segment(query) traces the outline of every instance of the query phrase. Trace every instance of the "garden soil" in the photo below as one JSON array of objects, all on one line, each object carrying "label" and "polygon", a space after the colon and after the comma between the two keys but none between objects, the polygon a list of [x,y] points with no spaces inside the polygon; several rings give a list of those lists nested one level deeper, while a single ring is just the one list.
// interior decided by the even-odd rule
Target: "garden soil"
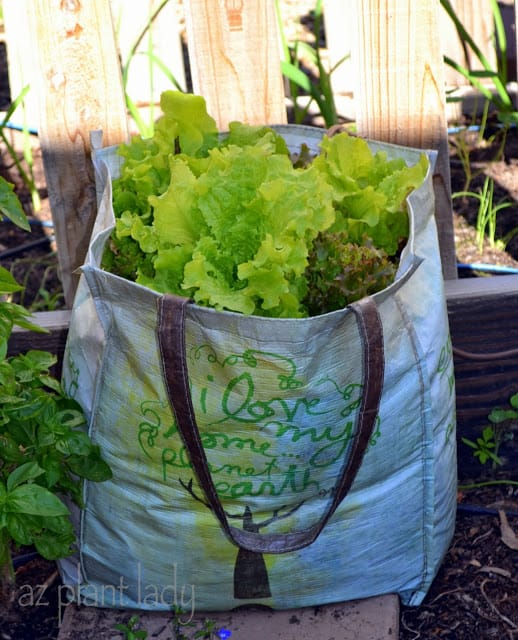
[{"label": "garden soil", "polygon": [[[509,640],[518,639],[518,475],[503,477],[482,470],[476,478],[460,478],[458,519],[453,540],[442,566],[423,604],[416,608],[401,607],[400,640]],[[451,175],[453,192],[481,190],[486,174],[495,179],[494,202],[506,201],[512,205],[499,212],[496,237],[500,241],[493,247],[486,238],[481,251],[477,247],[475,231],[479,202],[474,197],[454,198],[454,223],[457,258],[460,263],[486,263],[518,268],[518,173],[518,134],[515,128],[510,131],[500,154],[502,132],[494,121],[479,140],[476,133],[465,134],[462,146],[469,149],[468,162],[472,178],[466,184],[465,155],[459,154],[459,137],[451,136]],[[18,301],[36,310],[62,308],[63,303],[55,243],[52,234],[51,219],[40,152],[36,137],[33,142],[35,177],[42,205],[38,213],[33,210],[30,196],[16,172],[11,157],[2,149],[0,157],[0,174],[13,183],[33,223],[31,233],[23,232],[7,222],[0,225],[0,259],[2,266],[8,267],[25,286],[25,291]],[[21,564],[17,570],[18,590],[11,608],[0,602],[0,640],[49,640],[57,638],[61,613],[58,606],[60,579],[54,563],[35,557]],[[283,3],[298,16],[302,16],[301,32],[296,34],[311,40],[312,1],[293,0]],[[512,479],[515,483],[461,488],[477,482]],[[13,142],[21,149],[20,133],[12,132]],[[0,88],[0,102],[8,95]],[[15,552],[19,556],[32,550],[23,549]]]}]

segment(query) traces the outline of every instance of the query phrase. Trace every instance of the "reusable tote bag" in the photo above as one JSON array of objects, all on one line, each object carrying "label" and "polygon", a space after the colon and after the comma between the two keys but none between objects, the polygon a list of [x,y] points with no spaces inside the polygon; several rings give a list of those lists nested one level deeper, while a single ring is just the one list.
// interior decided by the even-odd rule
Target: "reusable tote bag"
[{"label": "reusable tote bag", "polygon": [[[112,481],[84,484],[85,509],[77,517],[77,556],[60,563],[63,579],[76,600],[86,605],[151,609],[224,610],[245,604],[292,608],[398,592],[405,604],[420,604],[446,552],[453,532],[456,503],[456,477],[453,369],[435,221],[431,171],[422,186],[409,196],[410,236],[393,285],[340,311],[303,319],[270,319],[218,311],[158,293],[101,270],[102,249],[112,229],[111,179],[118,176],[120,159],[112,147],[95,152],[99,197],[99,212],[72,313],[63,374],[64,388],[82,404],[89,420],[89,433],[113,471]],[[316,152],[323,132],[310,127],[279,127],[290,148],[298,149],[302,140]],[[415,163],[421,151],[372,142],[373,148]]]}]

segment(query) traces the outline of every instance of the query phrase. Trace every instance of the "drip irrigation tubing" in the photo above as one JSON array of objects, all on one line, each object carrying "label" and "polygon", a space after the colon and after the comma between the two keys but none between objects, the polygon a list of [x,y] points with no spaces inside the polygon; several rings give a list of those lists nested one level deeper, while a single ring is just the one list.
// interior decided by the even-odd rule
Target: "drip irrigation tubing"
[{"label": "drip irrigation tubing", "polygon": [[25,131],[32,135],[36,136],[38,135],[38,131],[36,128],[15,123],[11,121],[7,121],[2,124],[2,128],[3,127],[13,130],[20,131]]},{"label": "drip irrigation tubing", "polygon": [[518,268],[501,265],[497,265],[482,263],[458,263],[456,267],[460,270],[467,270],[475,272],[476,271],[486,273],[490,273],[502,275],[507,274],[509,275],[518,274]]},{"label": "drip irrigation tubing", "polygon": [[518,517],[518,511],[501,509],[492,508],[469,504],[461,504],[461,503],[457,505],[457,512],[464,513],[472,515],[493,515],[497,516],[499,513],[499,511],[503,511],[507,517]]},{"label": "drip irrigation tubing", "polygon": [[449,127],[446,132],[450,135],[454,135],[463,132],[467,131],[468,132],[476,132],[480,131],[480,126],[478,125],[472,125],[468,126],[455,126]]},{"label": "drip irrigation tubing", "polygon": [[[518,275],[518,268],[510,267],[508,266],[484,263],[457,263],[457,269],[463,271],[467,271],[510,275]],[[41,226],[47,228],[54,228],[54,223],[50,220],[28,219],[30,226]],[[4,222],[12,222],[7,218],[5,217],[1,220]]]},{"label": "drip irrigation tubing", "polygon": [[[448,127],[447,132],[448,135],[453,135],[467,131],[468,132],[478,132],[482,129],[480,125],[472,125],[466,126],[461,125],[457,126]],[[490,125],[502,130],[504,128],[513,129],[517,126],[515,123],[506,124],[500,123],[495,124]]]},{"label": "drip irrigation tubing", "polygon": [[40,554],[36,551],[32,551],[34,552],[29,552],[13,558],[13,566],[15,570],[25,565],[32,560],[36,558],[40,557]]},{"label": "drip irrigation tubing", "polygon": [[48,237],[44,237],[34,241],[9,249],[0,252],[0,260],[21,254],[25,251],[47,244],[53,241],[53,235]]},{"label": "drip irrigation tubing", "polygon": [[[55,226],[54,225],[53,221],[49,220],[42,220],[35,218],[28,218],[28,223],[32,226],[40,226],[49,228],[53,228]],[[4,222],[9,222],[13,224],[11,220],[8,218],[4,216],[1,221]]]},{"label": "drip irrigation tubing", "polygon": [[[25,126],[11,121],[7,121],[1,126],[18,131],[26,131],[32,135],[38,136],[38,131],[35,127]],[[472,125],[468,126],[452,126],[447,129],[447,133],[450,135],[454,135],[460,133],[464,131],[473,132],[477,132],[481,130],[480,125]],[[516,125],[510,123],[509,127],[513,129]],[[498,128],[502,128],[505,126],[499,123]]]}]

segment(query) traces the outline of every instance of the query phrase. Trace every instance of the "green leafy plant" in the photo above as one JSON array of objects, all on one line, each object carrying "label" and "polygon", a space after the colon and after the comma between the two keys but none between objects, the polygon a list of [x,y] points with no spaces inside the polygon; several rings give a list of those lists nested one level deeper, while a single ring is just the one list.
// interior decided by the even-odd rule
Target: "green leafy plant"
[{"label": "green leafy plant", "polygon": [[47,289],[44,284],[48,270],[46,270],[44,275],[42,284],[38,290],[38,299],[33,302],[30,307],[32,312],[41,311],[53,311],[59,308],[62,304],[64,297],[64,293],[60,290],[56,291]]},{"label": "green leafy plant", "polygon": [[[162,0],[158,6],[150,13],[147,22],[132,46],[126,61],[122,66],[122,80],[125,93],[126,106],[140,133],[144,137],[152,137],[154,130],[154,122],[156,118],[155,107],[152,97],[154,94],[154,85],[155,71],[161,72],[177,90],[183,91],[183,89],[174,75],[164,62],[156,53],[153,40],[152,27],[154,23],[163,9],[168,4],[169,0]],[[139,55],[144,55],[148,58],[149,70],[149,115],[147,123],[143,118],[138,106],[129,94],[127,90],[129,73],[132,61]],[[147,38],[147,46],[146,51],[142,52],[137,51],[144,38]]]},{"label": "green leafy plant", "polygon": [[393,283],[396,271],[396,264],[390,261],[383,250],[377,249],[368,244],[360,245],[348,242],[348,234],[341,232],[336,233],[322,232],[314,241],[305,274],[308,282],[308,293],[304,301],[310,315],[314,315],[340,309],[360,298],[373,293]]},{"label": "green leafy plant", "polygon": [[[497,56],[496,69],[473,39],[459,19],[449,0],[441,0],[442,6],[453,22],[467,57],[468,51],[472,52],[480,64],[481,70],[475,70],[465,67],[445,56],[445,62],[468,80],[480,95],[484,103],[478,127],[462,128],[450,139],[463,168],[466,177],[464,187],[461,191],[453,194],[453,198],[464,197],[475,197],[480,201],[477,219],[477,244],[480,252],[484,242],[484,236],[487,231],[491,248],[495,246],[496,214],[502,209],[508,207],[511,203],[499,203],[495,205],[493,201],[494,182],[487,177],[481,191],[477,193],[470,189],[474,175],[470,154],[472,149],[498,142],[494,157],[495,161],[502,160],[509,126],[518,122],[518,113],[508,89],[509,80],[507,64],[507,41],[501,12],[497,0],[490,0],[495,28],[493,43]],[[489,135],[488,120],[490,109],[496,109],[498,118],[503,125]],[[508,243],[514,232],[505,238],[504,245]],[[470,120],[476,121],[476,112]]]},{"label": "green leafy plant", "polygon": [[[470,138],[472,138],[471,133],[468,128],[461,128],[452,136],[450,136],[449,141],[450,146],[454,151],[456,156],[456,160],[461,164],[464,175],[464,184],[461,193],[465,193],[470,191],[471,186],[474,176],[471,154],[473,147]],[[451,197],[455,197],[453,193]]]},{"label": "green leafy plant", "polygon": [[178,607],[173,608],[174,615],[172,624],[173,628],[173,634],[174,640],[189,640],[189,636],[185,633],[188,627],[195,632],[190,636],[194,640],[227,640],[232,635],[230,631],[224,628],[217,628],[215,620],[208,618],[204,619],[200,628],[195,629],[196,623],[192,621],[183,622],[181,618],[183,611]]},{"label": "green leafy plant", "polygon": [[452,194],[452,199],[463,197],[471,197],[477,199],[479,203],[476,222],[476,239],[479,252],[482,253],[485,239],[487,235],[490,247],[494,248],[499,243],[503,248],[509,242],[511,238],[518,230],[517,228],[507,234],[504,240],[497,241],[496,236],[496,230],[498,213],[504,209],[511,207],[513,203],[509,201],[494,202],[494,181],[490,176],[486,176],[481,190],[477,192],[471,191],[460,191]]},{"label": "green leafy plant", "polygon": [[[36,260],[31,256],[14,259],[9,267],[10,271],[17,280],[21,286],[19,291],[11,299],[26,308],[33,313],[40,311],[53,311],[63,306],[64,296],[58,273],[58,264],[52,251]],[[37,292],[34,288],[31,284],[37,285]]]},{"label": "green leafy plant", "polygon": [[[481,70],[472,70],[445,56],[445,62],[468,80],[473,87],[490,102],[494,105],[498,112],[498,119],[507,126],[512,123],[518,123],[518,112],[515,108],[512,97],[509,92],[508,87],[509,78],[507,64],[507,41],[501,12],[497,0],[490,0],[495,27],[494,47],[499,51],[497,69],[493,66],[473,39],[459,19],[449,0],[441,0],[441,5],[453,22],[465,50],[470,49],[479,61],[482,68]],[[493,86],[487,86],[489,81]]]},{"label": "green leafy plant", "polygon": [[[8,297],[21,288],[9,271],[0,266],[0,590],[8,602],[14,593],[15,578],[11,553],[16,546],[33,545],[42,556],[48,559],[55,559],[72,554],[75,537],[68,508],[60,498],[65,496],[78,505],[82,505],[81,480],[103,481],[111,477],[111,470],[102,459],[99,448],[92,443],[84,430],[85,418],[78,403],[67,397],[57,379],[52,376],[51,369],[57,361],[56,356],[44,351],[31,350],[22,354],[7,357],[8,342],[14,326],[42,332],[32,321],[28,310],[10,301]],[[15,221],[19,220],[20,208],[14,203],[12,210],[8,208],[3,214]]]},{"label": "green leafy plant", "polygon": [[[230,631],[224,628],[217,628],[214,620],[208,618],[203,621],[201,628],[194,631],[190,638],[202,640],[227,640],[232,635]],[[144,629],[138,628],[140,619],[138,615],[132,615],[127,623],[116,624],[114,628],[123,633],[125,640],[135,640],[146,639],[149,633]],[[177,607],[173,607],[172,629],[173,635],[173,640],[189,640],[189,636],[185,634],[186,627],[194,629],[196,625],[193,621],[183,622],[181,618],[183,612]]]},{"label": "green leafy plant", "polygon": [[30,226],[27,220],[22,206],[17,196],[14,191],[14,185],[8,182],[0,176],[0,214],[18,226],[26,230],[30,230]]},{"label": "green leafy plant", "polygon": [[[479,125],[461,126],[456,129],[449,139],[450,145],[453,149],[459,162],[460,162],[465,176],[465,182],[462,191],[466,192],[470,190],[472,182],[476,176],[483,172],[483,169],[474,169],[474,164],[471,155],[473,150],[488,147],[494,143],[497,143],[497,148],[493,157],[493,161],[502,161],[507,138],[507,132],[506,128],[498,128],[491,133],[488,125],[489,107],[490,103],[486,99],[481,115]],[[470,121],[476,122],[476,107]]]},{"label": "green leafy plant", "polygon": [[[334,95],[331,82],[331,74],[347,59],[346,55],[328,71],[322,59],[319,43],[319,37],[323,16],[323,0],[317,0],[313,14],[314,18],[313,28],[314,46],[299,40],[292,43],[287,41],[283,25],[280,0],[276,0],[276,10],[281,40],[283,55],[281,62],[281,69],[289,84],[290,95],[293,101],[294,121],[297,125],[303,123],[308,113],[312,103],[316,103],[327,128],[338,123],[338,119]],[[316,68],[317,74],[313,79],[303,68],[302,58],[307,59],[312,66]],[[299,97],[308,96],[309,100],[301,107]]]},{"label": "green leafy plant", "polygon": [[481,436],[474,441],[464,437],[462,439],[463,443],[473,449],[473,454],[483,466],[489,459],[496,465],[501,465],[502,463],[496,452],[497,450],[497,445],[495,439],[495,432],[493,427],[489,425],[484,428]]},{"label": "green leafy plant", "polygon": [[116,624],[114,628],[119,631],[121,631],[124,635],[125,640],[137,640],[146,639],[148,635],[147,631],[142,629],[138,629],[139,619],[139,615],[132,615],[129,619],[127,623]]},{"label": "green leafy plant", "polygon": [[321,153],[302,168],[295,166],[282,136],[269,127],[252,127],[236,122],[230,123],[228,136],[219,137],[215,122],[207,113],[204,98],[172,91],[162,93],[161,105],[164,116],[156,124],[154,138],[143,140],[137,137],[119,149],[124,159],[120,178],[113,181],[113,205],[117,223],[104,259],[104,268],[158,291],[192,297],[198,304],[250,314],[272,317],[304,317],[309,314],[303,303],[308,287],[305,271],[313,241],[322,231],[345,233],[350,244],[371,245],[394,258],[409,234],[406,195],[422,184],[429,163],[425,155],[410,168],[401,157],[389,160],[384,152],[372,153],[366,141],[344,133],[321,139]]},{"label": "green leafy plant", "polygon": [[518,394],[513,394],[509,400],[509,407],[504,408],[498,407],[492,409],[487,418],[491,424],[486,426],[483,430],[481,436],[474,441],[463,437],[462,441],[473,450],[473,455],[477,458],[482,465],[491,460],[493,470],[502,465],[502,461],[499,455],[501,444],[507,439],[512,439],[513,435],[513,430],[518,423]]},{"label": "green leafy plant", "polygon": [[[513,205],[508,201],[494,202],[494,180],[487,175],[480,191],[473,191],[470,186],[474,177],[471,159],[471,150],[475,147],[486,146],[498,140],[498,146],[494,156],[495,162],[502,158],[506,142],[509,124],[518,122],[518,115],[508,90],[507,45],[504,26],[497,0],[490,0],[495,24],[495,34],[494,45],[499,54],[497,67],[495,70],[459,20],[449,0],[441,0],[441,4],[453,21],[466,52],[470,49],[481,64],[483,70],[472,70],[462,66],[445,56],[445,62],[462,74],[481,95],[485,101],[476,135],[471,128],[462,129],[451,138],[451,142],[462,165],[466,177],[464,188],[460,191],[452,194],[453,199],[469,197],[476,198],[479,202],[476,224],[476,239],[479,252],[483,251],[484,240],[487,235],[490,247],[501,246],[503,249],[518,230],[512,230],[502,240],[496,241],[496,228],[497,214],[502,210]],[[498,119],[504,124],[491,135],[487,135],[489,110],[491,105],[497,108]],[[492,87],[488,85],[488,81],[492,83]]]},{"label": "green leafy plant", "polygon": [[[67,507],[57,496],[67,496],[81,507],[81,478],[87,478],[93,481],[107,480],[111,474],[99,451],[83,430],[85,419],[79,405],[65,395],[60,384],[51,374],[51,368],[56,362],[56,357],[47,352],[33,350],[11,357],[5,357],[10,330],[14,324],[28,328],[36,328],[29,320],[24,308],[4,300],[0,304],[0,321],[2,356],[0,363],[0,564],[3,577],[3,590],[8,591],[15,585],[11,556],[12,545],[34,545],[39,553],[48,560],[64,557],[72,553],[75,538]],[[16,290],[16,283],[8,271],[0,267],[0,296]]]},{"label": "green leafy plant", "polygon": [[24,99],[30,88],[28,84],[22,90],[18,96],[13,100],[0,123],[0,139],[5,146],[9,155],[13,162],[23,182],[30,192],[34,210],[37,211],[41,208],[41,203],[38,190],[35,184],[33,169],[33,165],[32,150],[29,141],[29,134],[27,126],[23,128],[23,155],[28,169],[26,170],[21,162],[15,149],[6,134],[6,124],[11,120],[14,113],[23,103]]}]

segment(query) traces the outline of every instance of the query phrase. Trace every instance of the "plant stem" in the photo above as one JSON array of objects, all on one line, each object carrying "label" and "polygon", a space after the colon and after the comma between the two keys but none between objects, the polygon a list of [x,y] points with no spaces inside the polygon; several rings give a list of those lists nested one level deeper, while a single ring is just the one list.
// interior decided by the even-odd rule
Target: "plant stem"
[{"label": "plant stem", "polygon": [[478,483],[474,483],[465,485],[458,485],[458,489],[463,490],[473,489],[482,487],[486,486],[499,485],[503,484],[508,485],[518,486],[518,481],[506,480],[493,480],[491,481],[486,481]]},{"label": "plant stem", "polygon": [[15,575],[12,557],[10,547],[10,541],[11,539],[6,528],[0,529],[0,600],[10,604],[13,601],[15,592]]}]

